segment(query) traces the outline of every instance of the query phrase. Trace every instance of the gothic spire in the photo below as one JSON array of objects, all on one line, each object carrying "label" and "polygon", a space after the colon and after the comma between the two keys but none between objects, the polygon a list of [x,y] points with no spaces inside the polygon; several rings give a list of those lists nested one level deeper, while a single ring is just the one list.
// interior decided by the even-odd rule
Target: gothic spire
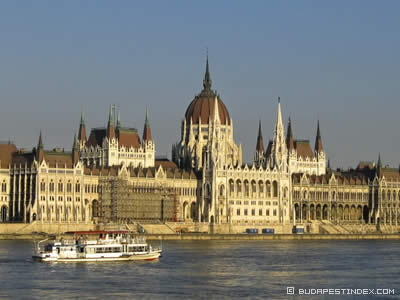
[{"label": "gothic spire", "polygon": [[143,135],[143,141],[151,141],[152,139],[150,125],[148,114],[148,109],[146,108],[145,122],[144,126]]},{"label": "gothic spire", "polygon": [[120,117],[120,110],[118,107],[117,121],[116,126],[118,130],[121,126]]},{"label": "gothic spire", "polygon": [[320,133],[320,130],[319,121],[318,119],[317,126],[317,133],[315,143],[315,152],[318,153],[322,152],[323,151],[322,140]]},{"label": "gothic spire", "polygon": [[85,143],[86,141],[86,132],[84,118],[84,114],[82,109],[81,114],[81,116],[79,129],[78,136],[78,141],[81,143]]},{"label": "gothic spire", "polygon": [[107,136],[109,139],[114,138],[115,138],[114,119],[113,112],[113,105],[110,105],[109,116],[108,121],[107,132]]},{"label": "gothic spire", "polygon": [[263,139],[262,135],[261,124],[261,120],[259,120],[259,125],[257,141],[256,148],[256,152],[263,153],[264,151]]},{"label": "gothic spire", "polygon": [[40,132],[38,144],[36,152],[36,160],[40,162],[43,161],[44,157],[44,151],[43,147],[42,134],[41,129]]},{"label": "gothic spire", "polygon": [[73,164],[75,165],[79,160],[79,142],[76,138],[76,134],[74,134],[74,138],[72,150],[72,156]]},{"label": "gothic spire", "polygon": [[289,116],[288,125],[288,129],[286,142],[289,150],[290,152],[293,148],[294,150],[294,143],[292,129],[291,123],[291,119]]},{"label": "gothic spire", "polygon": [[282,162],[286,159],[287,152],[287,148],[285,139],[284,130],[282,119],[281,107],[280,102],[280,97],[278,97],[278,103],[277,118],[274,135],[271,152],[271,165],[272,167],[279,166],[280,166]]},{"label": "gothic spire", "polygon": [[205,91],[206,90],[211,91],[212,81],[210,76],[209,67],[208,56],[208,52],[207,54],[206,63],[206,67],[205,76],[203,82],[203,86]]},{"label": "gothic spire", "polygon": [[79,149],[78,144],[78,142],[76,138],[76,134],[74,134],[73,146],[72,148],[73,152]]},{"label": "gothic spire", "polygon": [[43,150],[43,145],[42,136],[42,132],[40,129],[40,132],[38,144],[37,149],[39,150]]},{"label": "gothic spire", "polygon": [[382,166],[380,154],[379,152],[377,165],[376,169],[376,173],[378,177],[381,177],[382,169],[381,171],[382,167]]},{"label": "gothic spire", "polygon": [[382,166],[380,154],[379,152],[378,157],[378,163],[377,164],[378,168],[381,168]]}]

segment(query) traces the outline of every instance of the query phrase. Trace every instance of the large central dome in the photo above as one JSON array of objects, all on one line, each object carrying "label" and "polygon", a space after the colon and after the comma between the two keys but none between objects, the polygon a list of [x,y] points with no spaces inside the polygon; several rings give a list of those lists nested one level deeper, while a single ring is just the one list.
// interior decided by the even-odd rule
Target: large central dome
[{"label": "large central dome", "polygon": [[208,59],[207,57],[206,70],[205,77],[203,81],[203,89],[200,94],[195,97],[188,107],[185,114],[186,121],[189,125],[191,118],[193,123],[194,124],[198,124],[201,117],[201,124],[208,124],[209,120],[213,120],[214,116],[214,112],[215,102],[217,98],[218,104],[219,117],[222,125],[230,125],[230,117],[227,109],[225,105],[222,101],[211,88],[211,84],[212,84],[210,76],[208,63]]}]

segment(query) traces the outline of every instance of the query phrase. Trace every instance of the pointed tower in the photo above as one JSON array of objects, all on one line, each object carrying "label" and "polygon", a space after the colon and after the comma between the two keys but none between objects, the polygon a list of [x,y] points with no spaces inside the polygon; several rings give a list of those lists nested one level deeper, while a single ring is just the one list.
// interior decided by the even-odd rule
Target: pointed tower
[{"label": "pointed tower", "polygon": [[286,142],[289,152],[290,153],[293,149],[294,151],[294,142],[291,123],[291,119],[290,116],[288,122],[287,135]]},{"label": "pointed tower", "polygon": [[254,156],[254,163],[258,166],[262,165],[262,164],[264,161],[264,147],[262,133],[261,124],[261,120],[259,120],[258,136],[257,137],[256,150]]},{"label": "pointed tower", "polygon": [[110,141],[113,138],[115,138],[114,118],[113,113],[113,107],[114,106],[110,105],[109,115],[107,129],[107,136]]},{"label": "pointed tower", "polygon": [[220,121],[219,108],[218,109],[219,103],[218,103],[219,101],[217,96],[215,96],[214,101],[214,112],[213,121],[216,125],[218,123],[219,125]]},{"label": "pointed tower", "polygon": [[40,164],[43,161],[44,157],[44,151],[42,137],[42,132],[40,131],[39,139],[37,148],[36,153],[36,159]]},{"label": "pointed tower", "polygon": [[287,148],[285,139],[284,128],[282,120],[281,108],[280,101],[280,97],[278,97],[278,101],[277,120],[275,128],[273,142],[272,146],[271,157],[273,159],[270,160],[272,164],[271,167],[280,166],[283,162],[287,162]]},{"label": "pointed tower", "polygon": [[212,92],[211,88],[212,84],[212,81],[210,75],[209,68],[208,55],[207,53],[206,63],[206,67],[205,76],[203,82],[203,89],[204,91],[208,91]]},{"label": "pointed tower", "polygon": [[76,134],[74,134],[74,138],[72,150],[72,156],[73,164],[75,165],[79,160],[79,142],[76,138]]},{"label": "pointed tower", "polygon": [[86,130],[85,128],[84,115],[82,110],[81,115],[80,124],[79,128],[78,137],[79,144],[82,148],[86,143]]},{"label": "pointed tower", "polygon": [[376,170],[376,175],[380,178],[382,174],[382,166],[380,154],[379,152],[378,156],[378,160]]},{"label": "pointed tower", "polygon": [[318,119],[317,126],[317,133],[315,143],[315,153],[319,153],[323,152],[322,139],[320,134],[320,130],[319,121]]},{"label": "pointed tower", "polygon": [[152,138],[150,124],[148,115],[148,111],[146,107],[146,109],[145,122],[143,132],[143,142],[152,141]]},{"label": "pointed tower", "polygon": [[116,129],[119,130],[121,126],[120,117],[120,110],[118,107],[117,120],[116,125]]}]

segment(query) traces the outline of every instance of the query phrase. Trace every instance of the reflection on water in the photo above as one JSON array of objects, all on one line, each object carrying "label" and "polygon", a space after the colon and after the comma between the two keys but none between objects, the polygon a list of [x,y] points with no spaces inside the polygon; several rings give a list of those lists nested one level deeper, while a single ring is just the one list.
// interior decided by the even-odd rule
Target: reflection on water
[{"label": "reflection on water", "polygon": [[400,243],[396,241],[171,241],[163,243],[164,256],[159,260],[152,262],[44,263],[32,262],[31,257],[32,241],[0,241],[0,298],[11,299],[106,299],[203,299],[239,298],[264,299],[287,299],[286,286],[302,288],[399,288],[400,255]]}]

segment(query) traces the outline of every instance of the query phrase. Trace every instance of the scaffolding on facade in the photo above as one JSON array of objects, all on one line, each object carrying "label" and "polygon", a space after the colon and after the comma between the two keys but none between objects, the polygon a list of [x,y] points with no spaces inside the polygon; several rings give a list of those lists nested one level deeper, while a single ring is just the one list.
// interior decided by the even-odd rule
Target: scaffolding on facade
[{"label": "scaffolding on facade", "polygon": [[100,180],[101,190],[99,200],[99,220],[104,223],[112,223],[125,224],[137,222],[154,222],[176,221],[178,212],[178,198],[176,192],[160,185],[154,186],[132,182],[126,179],[116,178],[103,178]]}]

